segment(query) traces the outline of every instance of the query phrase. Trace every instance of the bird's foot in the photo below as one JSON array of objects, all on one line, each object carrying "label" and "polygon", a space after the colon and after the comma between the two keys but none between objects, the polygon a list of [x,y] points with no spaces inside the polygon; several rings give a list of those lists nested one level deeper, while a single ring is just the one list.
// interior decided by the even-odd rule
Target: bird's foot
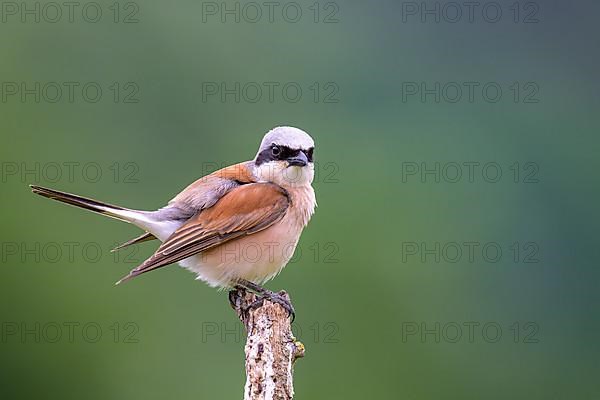
[{"label": "bird's foot", "polygon": [[291,317],[291,322],[293,323],[295,319],[295,310],[289,299],[288,293],[284,291],[276,292],[271,291],[265,289],[264,292],[257,294],[257,299],[253,303],[249,305],[248,309],[255,309],[262,306],[264,304],[264,300],[267,300],[275,304],[278,304],[284,308],[288,313],[288,317]]},{"label": "bird's foot", "polygon": [[239,306],[240,308],[240,302],[241,298],[245,295],[246,289],[238,285],[236,285],[233,289],[229,291],[228,295],[228,299],[231,306],[234,310],[238,309]]},{"label": "bird's foot", "polygon": [[236,310],[239,306],[239,300],[248,289],[256,295],[256,300],[247,306],[243,311],[246,312],[251,309],[255,309],[263,305],[265,299],[273,303],[281,305],[288,313],[293,323],[295,319],[295,311],[290,301],[288,294],[284,291],[274,292],[254,283],[247,281],[240,281],[229,293],[229,299],[231,306]]}]

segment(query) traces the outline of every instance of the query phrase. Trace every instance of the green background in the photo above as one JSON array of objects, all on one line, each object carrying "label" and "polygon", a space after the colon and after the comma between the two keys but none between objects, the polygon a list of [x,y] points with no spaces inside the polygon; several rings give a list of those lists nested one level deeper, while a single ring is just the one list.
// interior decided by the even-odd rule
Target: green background
[{"label": "green background", "polygon": [[[26,184],[35,183],[129,207],[152,209],[162,206],[184,186],[215,167],[253,158],[263,133],[277,125],[297,125],[315,137],[318,176],[314,184],[319,206],[300,243],[300,255],[267,287],[289,291],[297,311],[296,333],[306,346],[307,356],[296,364],[295,385],[298,399],[599,399],[598,328],[598,201],[599,187],[598,2],[517,2],[520,12],[516,24],[513,1],[498,1],[503,13],[496,24],[483,19],[480,5],[470,23],[465,6],[461,20],[453,24],[454,11],[440,3],[440,23],[431,15],[407,15],[398,1],[316,3],[320,12],[315,23],[314,2],[297,2],[303,15],[296,23],[282,17],[283,1],[269,23],[266,6],[259,22],[233,16],[203,15],[203,3],[143,1],[135,6],[121,2],[116,24],[110,2],[99,2],[103,17],[95,24],[81,17],[84,1],[75,11],[73,23],[64,15],[57,23],[3,11],[0,24],[0,130],[2,137],[0,313],[0,398],[156,399],[241,398],[243,390],[243,332],[223,293],[212,290],[178,267],[165,268],[116,287],[112,284],[152,253],[154,243],[115,256],[107,250],[138,233],[137,228],[31,195]],[[222,97],[202,91],[213,84],[279,83],[272,98],[252,102],[254,91]],[[64,96],[54,103],[51,83],[78,82],[72,103]],[[48,88],[39,96],[6,93],[22,83]],[[403,174],[409,166],[439,167],[441,177]],[[102,87],[102,96],[93,104],[80,90],[90,81]],[[440,82],[441,96],[405,93],[415,83],[430,89]],[[478,242],[472,262],[465,253],[454,263],[456,245],[465,251],[464,242]],[[477,81],[472,102],[465,91],[455,103],[454,87]],[[495,103],[481,94],[483,85],[502,88],[502,97]],[[302,88],[298,102],[281,94],[282,86]],[[501,167],[502,176],[493,184],[494,170],[482,176],[483,164]],[[480,162],[471,183],[463,163]],[[455,162],[462,167],[462,177],[453,183]],[[122,23],[131,11],[138,23]],[[481,249],[491,242],[492,248],[485,258]],[[76,324],[70,341],[68,323]],[[470,339],[467,323],[476,327]],[[494,262],[496,247],[503,254]]]}]

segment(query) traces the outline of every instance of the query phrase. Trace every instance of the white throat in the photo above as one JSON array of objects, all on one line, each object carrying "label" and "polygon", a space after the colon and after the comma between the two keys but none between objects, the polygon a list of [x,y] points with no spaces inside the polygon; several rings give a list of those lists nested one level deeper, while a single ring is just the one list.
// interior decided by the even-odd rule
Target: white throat
[{"label": "white throat", "polygon": [[274,183],[284,188],[303,187],[310,186],[314,178],[314,164],[310,163],[304,167],[294,166],[288,166],[286,161],[270,161],[262,164],[258,166],[254,166],[254,173],[259,181]]}]

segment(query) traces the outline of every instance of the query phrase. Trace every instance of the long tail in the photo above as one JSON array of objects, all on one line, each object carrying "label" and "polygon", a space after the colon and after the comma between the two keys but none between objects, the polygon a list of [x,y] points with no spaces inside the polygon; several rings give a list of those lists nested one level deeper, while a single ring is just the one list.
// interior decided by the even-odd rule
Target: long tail
[{"label": "long tail", "polygon": [[[147,231],[152,227],[153,221],[148,217],[146,212],[133,210],[72,194],[35,185],[30,185],[32,192],[41,196],[45,197],[75,206],[133,224]],[[115,250],[122,248],[135,243],[155,239],[154,235],[150,233],[145,234],[121,245],[114,249]]]},{"label": "long tail", "polygon": [[130,214],[132,210],[128,210],[122,207],[113,205],[88,198],[35,185],[30,185],[32,192],[41,196],[79,207],[98,213],[126,222],[133,222],[132,218],[127,214]]}]

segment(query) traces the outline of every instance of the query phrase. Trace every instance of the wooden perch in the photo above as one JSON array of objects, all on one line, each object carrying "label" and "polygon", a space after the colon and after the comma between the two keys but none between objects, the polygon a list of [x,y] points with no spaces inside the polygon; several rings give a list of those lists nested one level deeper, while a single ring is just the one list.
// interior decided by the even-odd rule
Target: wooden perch
[{"label": "wooden perch", "polygon": [[[244,400],[287,400],[292,399],[294,394],[293,383],[293,365],[296,359],[304,356],[304,345],[296,340],[292,334],[290,318],[287,311],[279,304],[266,300],[257,307],[250,307],[258,299],[255,294],[240,288],[230,294],[231,303],[245,327],[247,334],[247,341],[245,347],[245,358],[246,380],[244,392]],[[289,299],[286,292],[279,293]]]}]

